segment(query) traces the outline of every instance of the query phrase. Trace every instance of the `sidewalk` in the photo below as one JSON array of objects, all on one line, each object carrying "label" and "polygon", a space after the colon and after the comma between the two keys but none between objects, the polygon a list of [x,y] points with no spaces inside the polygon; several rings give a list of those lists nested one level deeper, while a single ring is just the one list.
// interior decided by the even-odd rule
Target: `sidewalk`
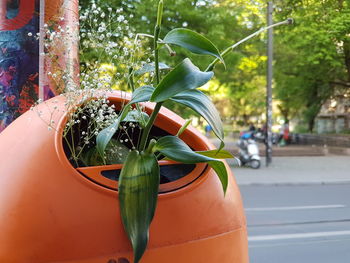
[{"label": "sidewalk", "polygon": [[[344,156],[349,155],[350,157],[350,147],[324,147],[320,146],[302,145],[296,145],[292,144],[294,145],[289,145],[282,147],[274,145],[272,148],[273,156],[323,156],[340,155]],[[238,152],[238,148],[236,145],[236,140],[229,138],[225,138],[225,148],[231,152],[236,156]],[[264,144],[259,144],[260,156],[265,156],[266,148]],[[220,144],[219,140],[215,138],[209,138],[210,142],[217,146]]]},{"label": "sidewalk", "polygon": [[[268,168],[265,164],[265,158],[262,157],[260,169],[255,170],[247,167],[237,167],[235,160],[227,160],[239,185],[283,185],[306,184],[333,184],[350,183],[350,148],[342,147],[321,147],[302,145],[289,145],[284,147],[273,146],[273,152],[272,163]],[[230,151],[237,156],[238,148],[232,138],[225,138],[225,149]],[[264,156],[265,149],[265,145],[259,145],[261,157]],[[219,141],[213,137],[209,139],[214,145],[219,146]]]},{"label": "sidewalk", "polygon": [[262,158],[262,165],[260,169],[253,169],[245,167],[237,167],[232,159],[228,162],[239,185],[281,185],[314,184],[335,184],[350,183],[350,156],[316,156],[312,157],[273,157],[272,164],[268,167],[265,166],[265,158]]}]

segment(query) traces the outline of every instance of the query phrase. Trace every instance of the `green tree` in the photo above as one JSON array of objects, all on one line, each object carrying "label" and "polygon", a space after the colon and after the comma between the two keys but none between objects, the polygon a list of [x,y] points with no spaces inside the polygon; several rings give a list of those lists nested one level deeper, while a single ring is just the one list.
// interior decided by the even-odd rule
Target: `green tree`
[{"label": "green tree", "polygon": [[[255,31],[264,25],[263,13],[264,9],[263,1],[229,1],[225,0],[217,1],[207,1],[167,0],[167,9],[164,14],[165,19],[161,38],[172,28],[187,26],[208,37],[222,50]],[[213,97],[218,106],[224,101],[229,101],[226,108],[222,109],[226,117],[237,115],[243,116],[248,121],[252,115],[260,114],[264,109],[264,100],[262,92],[264,85],[262,78],[264,74],[265,55],[264,36],[262,35],[239,47],[225,58],[227,68],[223,71],[223,65],[219,66],[216,71],[216,81],[211,84],[216,87],[208,90],[211,95],[221,94]],[[81,0],[82,10],[90,9],[93,2],[108,14],[108,6],[115,8],[123,8],[123,14],[128,18],[131,31],[152,34],[149,25],[155,22],[155,14],[149,11],[150,6],[156,6],[157,1],[153,0],[134,1],[88,0]],[[160,60],[171,65],[176,61],[181,61],[185,56],[199,61],[199,67],[203,70],[213,59],[205,55],[200,57],[175,47],[176,57],[171,57],[165,47],[160,50]],[[91,61],[98,56],[95,49],[91,49],[86,56],[87,61]],[[122,72],[126,66],[119,66],[117,71]],[[147,41],[151,45],[153,41],[143,38]],[[110,61],[110,57],[106,56],[106,62]],[[252,100],[252,96],[257,99]]]},{"label": "green tree", "polygon": [[332,0],[320,1],[313,0],[307,1],[296,0],[298,1],[278,1],[276,10],[279,11],[277,17],[283,19],[287,17],[292,17],[296,20],[293,28],[279,28],[276,32],[276,74],[275,97],[280,100],[280,109],[285,118],[288,119],[299,113],[303,116],[308,125],[308,129],[312,132],[314,127],[315,119],[321,108],[323,103],[333,95],[336,85],[349,86],[350,56],[348,43],[349,43],[350,22],[349,15],[349,3],[342,1],[334,1]]}]

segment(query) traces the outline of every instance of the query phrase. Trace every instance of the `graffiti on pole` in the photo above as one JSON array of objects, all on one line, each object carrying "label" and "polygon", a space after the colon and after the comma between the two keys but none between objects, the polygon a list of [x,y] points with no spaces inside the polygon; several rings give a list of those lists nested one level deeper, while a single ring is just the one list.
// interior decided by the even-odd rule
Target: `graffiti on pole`
[{"label": "graffiti on pole", "polygon": [[39,2],[35,0],[19,1],[2,0],[0,7],[0,101],[0,132],[20,115],[26,111],[38,100],[39,84],[39,42],[35,37],[39,30]]},{"label": "graffiti on pole", "polygon": [[[78,85],[79,64],[78,57],[78,0],[0,0],[0,132],[19,116],[31,108],[39,99],[45,100],[65,91],[62,87]],[[61,30],[60,35],[49,46],[46,41],[50,39],[50,33],[55,32]]]}]

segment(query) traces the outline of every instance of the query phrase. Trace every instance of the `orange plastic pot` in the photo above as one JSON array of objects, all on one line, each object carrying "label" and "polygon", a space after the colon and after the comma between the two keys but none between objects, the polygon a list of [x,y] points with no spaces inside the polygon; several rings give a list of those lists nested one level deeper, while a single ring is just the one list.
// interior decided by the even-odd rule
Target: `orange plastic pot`
[{"label": "orange plastic pot", "polygon": [[[36,110],[27,112],[10,125],[0,136],[0,230],[0,262],[17,263],[63,262],[68,263],[121,263],[132,262],[132,249],[122,225],[119,211],[117,183],[102,176],[100,170],[116,168],[112,167],[87,168],[80,172],[71,165],[64,152],[62,141],[62,131],[65,121],[65,114],[62,110],[64,106],[64,96],[59,96],[39,105]],[[248,262],[248,257],[246,223],[239,190],[231,173],[227,193],[224,197],[221,184],[213,170],[204,165],[200,165],[178,182],[162,185],[155,216],[150,229],[150,239],[148,247],[141,261],[143,263],[244,263]],[[179,116],[166,109],[162,109],[155,124],[173,135],[184,122]],[[213,149],[212,145],[195,129],[190,128],[183,133],[182,138],[192,147],[197,150]],[[49,131],[46,122],[51,114],[59,129]],[[116,104],[122,101],[120,93],[111,94],[111,101]],[[146,104],[147,111],[151,111],[154,104]],[[41,112],[40,118],[37,112]]]}]

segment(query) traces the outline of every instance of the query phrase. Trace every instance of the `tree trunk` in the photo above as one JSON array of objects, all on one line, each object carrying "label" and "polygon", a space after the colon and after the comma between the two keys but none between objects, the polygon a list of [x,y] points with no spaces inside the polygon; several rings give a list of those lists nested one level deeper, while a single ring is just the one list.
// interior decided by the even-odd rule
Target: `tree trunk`
[{"label": "tree trunk", "polygon": [[344,56],[345,62],[347,73],[347,80],[350,81],[350,42],[348,39],[346,42],[345,40],[343,44]]},{"label": "tree trunk", "polygon": [[289,119],[290,111],[288,107],[283,107],[282,105],[278,105],[278,109],[279,109],[284,119],[285,123],[289,123]]},{"label": "tree trunk", "polygon": [[243,117],[244,124],[246,127],[249,123],[248,124],[249,120],[249,116],[250,115],[244,114],[243,114],[242,118]]},{"label": "tree trunk", "polygon": [[310,119],[308,123],[308,129],[310,133],[312,133],[314,129],[315,121],[315,117],[311,119]]}]

